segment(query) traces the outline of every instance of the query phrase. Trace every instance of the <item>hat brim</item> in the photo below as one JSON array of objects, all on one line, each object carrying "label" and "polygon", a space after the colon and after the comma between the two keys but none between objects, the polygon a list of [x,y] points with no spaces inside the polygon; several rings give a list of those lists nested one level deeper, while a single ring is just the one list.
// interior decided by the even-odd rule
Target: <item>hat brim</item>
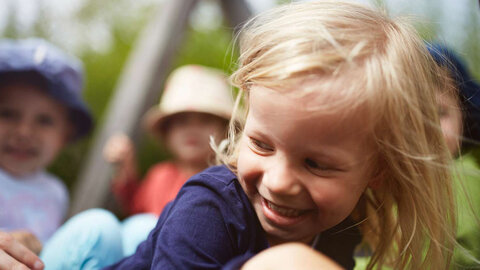
[{"label": "hat brim", "polygon": [[150,108],[145,114],[142,122],[143,126],[147,131],[149,133],[155,137],[162,137],[163,135],[162,125],[167,115],[159,110],[157,106]]},{"label": "hat brim", "polygon": [[229,123],[229,118],[221,116],[217,114],[212,113],[203,111],[189,110],[184,110],[173,112],[164,112],[159,109],[158,106],[156,106],[149,109],[145,114],[142,122],[143,126],[147,132],[151,135],[155,137],[160,138],[164,137],[166,129],[166,125],[169,120],[175,116],[187,113],[196,113],[210,115],[225,121],[225,123]]}]

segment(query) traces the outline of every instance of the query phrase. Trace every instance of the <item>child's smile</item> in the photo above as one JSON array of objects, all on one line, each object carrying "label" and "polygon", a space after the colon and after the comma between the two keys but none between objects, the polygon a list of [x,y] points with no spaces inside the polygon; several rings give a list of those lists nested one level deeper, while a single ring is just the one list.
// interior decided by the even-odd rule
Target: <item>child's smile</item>
[{"label": "child's smile", "polygon": [[[247,194],[272,245],[289,241],[300,241],[308,243],[319,233],[336,225],[350,215],[361,195],[372,179],[369,163],[373,151],[365,136],[365,116],[360,112],[355,114],[355,119],[333,112],[312,114],[311,106],[319,106],[328,101],[318,94],[314,96],[294,97],[266,88],[253,86],[250,93],[249,111],[240,145],[237,167],[240,183]],[[322,86],[318,82],[313,81],[314,87]]]},{"label": "child's smile", "polygon": [[5,145],[2,149],[6,154],[11,156],[15,159],[20,160],[18,161],[27,160],[33,158],[38,155],[38,150],[37,150],[32,147],[24,146],[19,146]]}]

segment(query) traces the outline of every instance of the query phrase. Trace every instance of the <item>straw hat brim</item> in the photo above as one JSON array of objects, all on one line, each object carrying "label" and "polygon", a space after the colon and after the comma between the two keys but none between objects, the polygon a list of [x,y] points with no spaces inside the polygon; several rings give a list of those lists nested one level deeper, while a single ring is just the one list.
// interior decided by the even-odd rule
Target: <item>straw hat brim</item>
[{"label": "straw hat brim", "polygon": [[217,113],[209,112],[205,111],[187,110],[183,110],[172,112],[164,112],[160,110],[158,106],[154,106],[147,111],[144,116],[142,123],[145,130],[152,136],[162,138],[165,132],[165,125],[168,121],[170,119],[174,116],[190,112],[193,112],[203,114],[211,115],[223,120],[224,120],[227,124],[230,118],[230,115],[224,115],[219,112]]},{"label": "straw hat brim", "polygon": [[167,117],[173,115],[171,114],[167,114],[163,112],[156,106],[151,108],[145,113],[145,114],[142,122],[143,126],[147,132],[155,137],[162,137],[164,132],[163,131],[163,124],[164,124]]}]

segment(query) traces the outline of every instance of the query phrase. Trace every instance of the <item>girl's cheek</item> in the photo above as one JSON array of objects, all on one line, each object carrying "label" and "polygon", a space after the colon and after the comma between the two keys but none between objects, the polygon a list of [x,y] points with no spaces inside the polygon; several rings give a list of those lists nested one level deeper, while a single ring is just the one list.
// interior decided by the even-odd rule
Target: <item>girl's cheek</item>
[{"label": "girl's cheek", "polygon": [[313,185],[307,188],[310,190],[310,195],[317,206],[322,207],[327,205],[333,208],[337,207],[341,202],[349,201],[351,196],[353,195],[351,190],[346,190],[341,187],[333,185],[326,185],[316,184],[318,185]]},{"label": "girl's cheek", "polygon": [[239,157],[237,165],[238,173],[242,186],[246,192],[252,191],[252,188],[255,189],[256,183],[261,178],[262,172],[261,165],[261,161],[258,156],[253,153],[248,149],[240,150]]}]

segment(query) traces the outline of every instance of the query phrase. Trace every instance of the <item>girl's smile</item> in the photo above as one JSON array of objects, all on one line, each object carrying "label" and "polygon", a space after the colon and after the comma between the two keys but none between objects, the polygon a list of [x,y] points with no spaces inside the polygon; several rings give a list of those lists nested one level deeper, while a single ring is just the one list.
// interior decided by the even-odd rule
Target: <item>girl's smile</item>
[{"label": "girl's smile", "polygon": [[262,197],[262,205],[264,214],[270,223],[279,225],[280,226],[291,226],[296,224],[300,222],[305,219],[307,214],[311,211],[286,207],[281,206],[274,203]]}]

